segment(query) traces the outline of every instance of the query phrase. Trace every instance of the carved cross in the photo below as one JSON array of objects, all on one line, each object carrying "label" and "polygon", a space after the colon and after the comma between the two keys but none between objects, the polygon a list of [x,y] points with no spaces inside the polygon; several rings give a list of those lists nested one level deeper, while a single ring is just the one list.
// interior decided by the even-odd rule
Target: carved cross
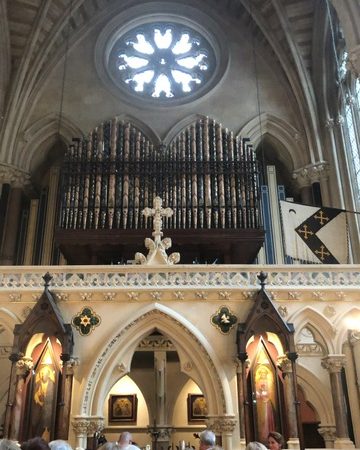
[{"label": "carved cross", "polygon": [[325,216],[322,210],[320,210],[319,215],[315,215],[314,217],[315,219],[319,219],[320,220],[320,224],[323,225],[324,225],[325,221],[329,221],[329,218]]},{"label": "carved cross", "polygon": [[324,258],[325,260],[325,256],[330,256],[330,253],[325,251],[325,249],[324,245],[321,245],[320,248],[320,250],[315,250],[314,254],[315,252],[323,262]]},{"label": "carved cross", "polygon": [[300,233],[304,234],[304,239],[307,240],[308,238],[308,236],[310,236],[314,234],[311,230],[308,230],[308,226],[306,224],[303,226],[303,230],[299,230],[298,233]]},{"label": "carved cross", "polygon": [[149,217],[153,216],[153,220],[154,232],[151,234],[155,237],[155,242],[159,241],[161,236],[163,235],[162,231],[162,217],[171,217],[173,214],[173,210],[170,208],[162,208],[162,199],[159,197],[155,197],[153,205],[153,208],[146,207],[142,212],[145,217]]}]

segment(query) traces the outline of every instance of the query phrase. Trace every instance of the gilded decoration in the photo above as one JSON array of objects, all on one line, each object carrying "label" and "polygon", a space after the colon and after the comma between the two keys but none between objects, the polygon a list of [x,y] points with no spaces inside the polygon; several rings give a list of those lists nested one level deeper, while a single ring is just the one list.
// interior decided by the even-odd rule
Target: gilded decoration
[{"label": "gilded decoration", "polygon": [[226,334],[228,334],[233,327],[237,321],[237,318],[231,311],[227,306],[221,306],[218,310],[216,314],[214,314],[211,318],[211,322],[215,327],[219,329],[221,333]]},{"label": "gilded decoration", "polygon": [[87,336],[93,331],[95,327],[99,326],[101,322],[101,318],[89,307],[84,307],[78,314],[73,317],[72,323],[78,331],[82,336]]}]

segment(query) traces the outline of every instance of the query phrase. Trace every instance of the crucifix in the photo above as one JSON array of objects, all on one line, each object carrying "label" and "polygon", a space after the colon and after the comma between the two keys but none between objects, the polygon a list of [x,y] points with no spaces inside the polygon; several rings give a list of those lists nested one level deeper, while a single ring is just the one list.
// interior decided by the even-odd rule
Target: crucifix
[{"label": "crucifix", "polygon": [[162,217],[170,217],[173,215],[173,211],[170,207],[162,208],[162,199],[157,196],[154,200],[154,208],[145,207],[143,211],[143,215],[147,218],[153,216],[153,222],[154,230],[152,234],[154,238],[156,244],[159,243],[160,239],[163,235],[162,228],[163,222]]},{"label": "crucifix", "polygon": [[145,239],[145,246],[149,251],[148,255],[146,256],[139,252],[135,253],[135,263],[142,264],[176,264],[180,259],[179,253],[175,252],[167,256],[167,251],[172,245],[171,237],[162,239],[163,234],[162,230],[163,224],[163,217],[171,217],[174,211],[170,208],[162,208],[162,199],[159,197],[154,197],[154,207],[152,208],[146,207],[142,212],[145,217],[153,217],[153,221],[154,231],[151,233],[154,239],[148,238]]}]

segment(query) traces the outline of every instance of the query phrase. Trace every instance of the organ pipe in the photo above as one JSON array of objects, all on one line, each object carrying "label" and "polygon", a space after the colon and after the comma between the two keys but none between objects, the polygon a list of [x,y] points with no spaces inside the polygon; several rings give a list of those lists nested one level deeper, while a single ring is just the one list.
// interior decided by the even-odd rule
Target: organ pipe
[{"label": "organ pipe", "polygon": [[187,127],[167,147],[163,143],[157,147],[138,129],[129,122],[121,122],[115,118],[94,129],[87,138],[77,139],[68,147],[62,168],[61,185],[61,213],[58,226],[64,229],[136,229],[149,227],[148,219],[141,214],[145,206],[151,206],[155,195],[163,198],[164,204],[174,210],[173,216],[165,220],[165,227],[174,229],[221,228],[256,228],[260,227],[258,200],[258,163],[252,146],[247,139],[241,139],[215,121],[208,118],[201,119]]}]

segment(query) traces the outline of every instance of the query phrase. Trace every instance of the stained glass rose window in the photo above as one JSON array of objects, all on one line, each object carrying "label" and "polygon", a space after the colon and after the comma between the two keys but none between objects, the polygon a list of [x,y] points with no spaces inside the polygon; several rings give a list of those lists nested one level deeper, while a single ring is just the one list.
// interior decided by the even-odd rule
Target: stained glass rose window
[{"label": "stained glass rose window", "polygon": [[134,93],[141,96],[154,99],[167,100],[185,97],[198,90],[206,84],[213,74],[215,62],[215,54],[210,44],[206,38],[191,28],[180,24],[164,22],[160,23],[144,24],[129,31],[120,37],[112,48],[109,61],[111,66],[111,72],[120,82]]}]

